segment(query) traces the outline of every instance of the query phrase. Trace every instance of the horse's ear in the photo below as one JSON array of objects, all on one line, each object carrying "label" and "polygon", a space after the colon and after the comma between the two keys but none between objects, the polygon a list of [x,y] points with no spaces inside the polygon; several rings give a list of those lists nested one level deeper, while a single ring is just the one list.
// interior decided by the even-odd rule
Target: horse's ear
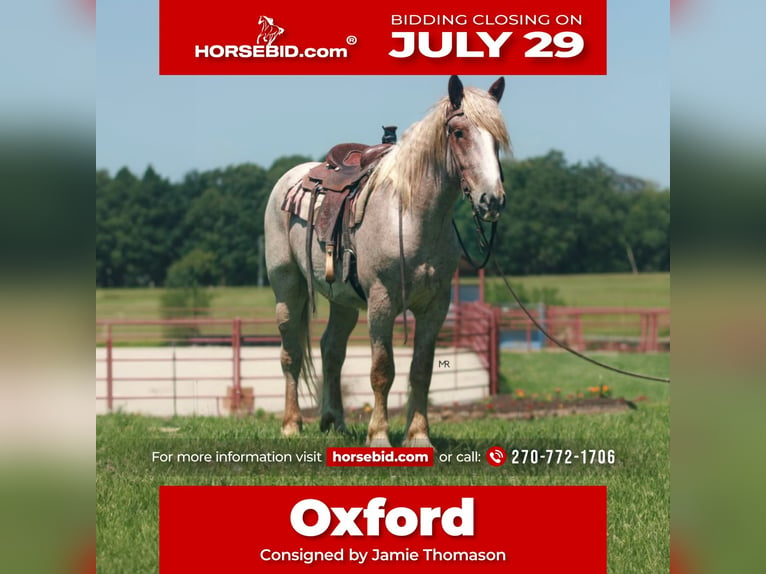
[{"label": "horse's ear", "polygon": [[448,87],[448,92],[450,101],[454,109],[457,109],[461,107],[464,93],[464,87],[457,75],[450,76]]},{"label": "horse's ear", "polygon": [[501,99],[505,89],[505,82],[504,77],[499,77],[490,87],[488,91],[491,96],[499,103]]}]

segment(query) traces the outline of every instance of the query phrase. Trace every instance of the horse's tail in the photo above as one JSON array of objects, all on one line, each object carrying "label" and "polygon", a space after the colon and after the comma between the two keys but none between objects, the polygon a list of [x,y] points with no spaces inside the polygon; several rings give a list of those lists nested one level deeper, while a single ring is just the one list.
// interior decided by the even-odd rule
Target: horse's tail
[{"label": "horse's tail", "polygon": [[302,360],[301,364],[300,377],[306,382],[309,393],[315,400],[318,400],[319,394],[319,384],[312,355],[310,327],[312,314],[310,297],[307,297],[301,312],[301,321],[303,328],[304,337],[302,343]]}]

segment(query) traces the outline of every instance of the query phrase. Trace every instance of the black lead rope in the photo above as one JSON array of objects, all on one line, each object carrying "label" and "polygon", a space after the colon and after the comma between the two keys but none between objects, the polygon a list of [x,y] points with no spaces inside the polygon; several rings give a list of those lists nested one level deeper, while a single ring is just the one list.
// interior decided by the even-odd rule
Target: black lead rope
[{"label": "black lead rope", "polygon": [[466,258],[473,267],[478,270],[484,268],[488,262],[491,255],[496,233],[497,222],[492,223],[491,231],[489,241],[487,239],[478,217],[474,213],[474,220],[479,238],[482,251],[485,251],[484,260],[479,264],[476,263],[469,253],[463,241],[453,217],[452,224],[462,251]]},{"label": "black lead rope", "polygon": [[[549,333],[533,316],[522,302],[503,272],[496,259],[492,257],[496,271],[520,308],[537,329],[548,339],[562,349],[582,359],[595,365],[617,373],[637,378],[659,382],[670,383],[670,378],[652,376],[633,372],[618,368],[599,361],[583,354],[571,348]],[[467,259],[477,269],[484,268],[491,254],[491,249],[495,236],[496,223],[493,223],[490,240],[487,241],[486,235],[478,217],[474,214],[478,235],[482,244],[489,247],[481,266],[477,266],[466,250],[453,218],[453,224],[460,244]]]},{"label": "black lead rope", "polygon": [[524,313],[540,332],[556,345],[572,354],[593,364],[614,372],[637,378],[660,382],[671,383],[670,378],[659,377],[637,373],[621,369],[601,362],[585,355],[569,347],[546,331],[538,321],[534,318],[521,301],[500,268],[495,258],[493,258],[496,270],[517,303]]}]

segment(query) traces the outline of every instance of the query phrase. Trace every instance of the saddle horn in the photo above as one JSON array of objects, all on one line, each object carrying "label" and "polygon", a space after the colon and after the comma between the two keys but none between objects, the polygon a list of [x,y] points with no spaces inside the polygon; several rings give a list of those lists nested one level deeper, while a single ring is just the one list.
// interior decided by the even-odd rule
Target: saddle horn
[{"label": "saddle horn", "polygon": [[397,143],[397,133],[396,135],[397,126],[382,126],[384,133],[382,137],[381,143],[386,144],[393,144]]}]

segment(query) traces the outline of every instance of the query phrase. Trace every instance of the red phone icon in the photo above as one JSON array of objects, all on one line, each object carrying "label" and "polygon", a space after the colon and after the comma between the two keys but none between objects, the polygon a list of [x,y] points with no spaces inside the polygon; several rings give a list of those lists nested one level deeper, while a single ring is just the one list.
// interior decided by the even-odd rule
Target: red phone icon
[{"label": "red phone icon", "polygon": [[497,446],[493,446],[487,450],[486,455],[486,459],[489,464],[493,466],[498,467],[504,464],[506,460],[507,456],[505,450],[501,447]]}]

